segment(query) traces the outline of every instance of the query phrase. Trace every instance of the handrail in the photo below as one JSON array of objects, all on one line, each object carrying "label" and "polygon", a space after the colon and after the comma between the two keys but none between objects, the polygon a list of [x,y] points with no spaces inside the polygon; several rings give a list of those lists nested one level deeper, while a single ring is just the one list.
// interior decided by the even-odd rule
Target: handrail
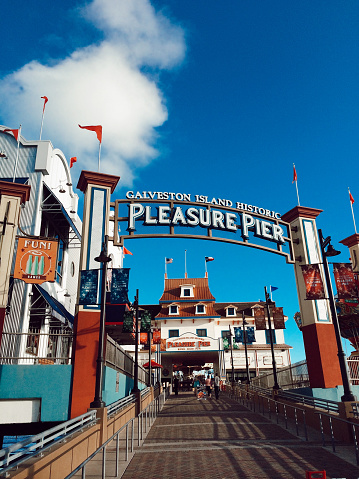
[{"label": "handrail", "polygon": [[322,421],[322,416],[328,417],[329,421],[331,437],[332,449],[334,453],[336,450],[334,432],[332,425],[332,420],[339,421],[346,424],[351,427],[354,444],[356,459],[357,465],[359,465],[359,449],[357,432],[359,429],[359,424],[354,423],[350,421],[328,414],[318,411],[314,412],[319,415],[320,427],[322,439],[322,446],[326,446],[325,440],[324,429]]},{"label": "handrail", "polygon": [[146,389],[141,390],[141,397],[146,395],[146,394],[150,393],[150,389],[152,388],[148,387],[144,388]]},{"label": "handrail", "polygon": [[132,403],[135,403],[136,399],[135,395],[133,394],[132,394],[124,398],[122,398],[114,402],[107,406],[107,416],[110,416],[126,406]]},{"label": "handrail", "polygon": [[20,464],[31,457],[39,453],[40,449],[42,452],[57,443],[64,440],[64,438],[75,433],[85,426],[91,426],[97,422],[96,414],[96,410],[92,410],[82,415],[58,425],[39,434],[32,436],[27,439],[0,450],[0,473],[3,473],[12,468]]},{"label": "handrail", "polygon": [[138,419],[138,447],[143,437],[143,425],[145,428],[145,432],[147,432],[148,421],[154,420],[162,408],[167,397],[165,390],[163,393],[156,398],[142,411],[139,414],[136,418],[132,418],[117,431],[103,444],[93,453],[70,473],[64,479],[69,479],[75,475],[78,472],[82,470],[82,477],[85,477],[86,473],[85,469],[88,462],[95,457],[98,453],[102,451],[102,479],[105,479],[106,475],[106,447],[110,442],[116,438],[116,454],[115,477],[118,477],[119,446],[119,435],[126,427],[126,462],[128,459],[128,427],[130,423],[132,427],[131,438],[131,453],[133,452],[134,440],[134,423],[135,419]]},{"label": "handrail", "polygon": [[[319,398],[302,395],[299,394],[281,390],[277,390],[277,396],[283,399],[291,400],[296,402],[314,407],[316,409],[318,408],[333,412],[339,412],[339,406],[338,402]],[[249,388],[262,394],[268,396],[272,396],[272,389],[268,389],[255,386],[251,384]],[[244,385],[240,385],[241,389],[247,387]]]}]

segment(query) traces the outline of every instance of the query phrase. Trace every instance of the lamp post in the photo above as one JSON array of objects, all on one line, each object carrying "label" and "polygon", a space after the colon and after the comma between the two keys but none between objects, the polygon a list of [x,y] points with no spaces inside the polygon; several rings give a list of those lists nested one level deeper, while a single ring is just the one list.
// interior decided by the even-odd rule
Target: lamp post
[{"label": "lamp post", "polygon": [[231,357],[232,375],[232,382],[231,380],[232,388],[234,385],[234,370],[233,353],[233,347],[232,334],[230,324],[229,326],[229,331],[230,345]]},{"label": "lamp post", "polygon": [[151,386],[152,386],[152,378],[151,361],[152,352],[151,349],[151,326],[148,333],[149,351],[149,378],[148,385]]},{"label": "lamp post", "polygon": [[139,291],[140,290],[136,289],[136,294],[134,302],[135,312],[135,362],[134,369],[135,367],[134,374],[134,386],[132,390],[132,393],[136,393],[139,391],[138,384],[138,324],[139,314],[138,307],[139,295]]},{"label": "lamp post", "polygon": [[243,338],[245,350],[246,369],[247,379],[247,384],[250,384],[250,377],[249,366],[247,348],[247,336],[245,328],[246,325],[248,324],[245,319],[245,314],[243,310],[242,312],[243,332]]},{"label": "lamp post", "polygon": [[273,374],[274,382],[273,390],[277,390],[281,389],[278,383],[277,376],[276,363],[275,359],[274,348],[272,330],[270,314],[270,305],[274,303],[270,299],[269,294],[267,291],[267,287],[264,287],[265,293],[268,322],[268,327],[270,340],[272,359]]},{"label": "lamp post", "polygon": [[[356,401],[356,397],[352,393],[349,380],[346,361],[341,339],[339,323],[335,304],[327,257],[337,256],[340,252],[334,249],[330,242],[332,237],[323,238],[322,230],[318,228],[318,233],[322,255],[323,267],[326,283],[331,314],[337,345],[338,353],[338,357],[344,391],[344,395],[340,398],[342,402],[351,401]],[[328,245],[327,251],[324,250]]]},{"label": "lamp post", "polygon": [[96,373],[95,394],[93,402],[90,403],[90,407],[95,408],[102,408],[106,405],[102,398],[103,378],[104,362],[105,364],[104,355],[104,346],[105,324],[105,315],[106,293],[107,267],[107,263],[111,261],[111,257],[107,256],[108,239],[108,235],[105,235],[105,241],[103,242],[102,249],[99,256],[95,258],[95,261],[102,264],[101,290],[100,309],[100,323],[99,334],[98,355],[96,363]]}]

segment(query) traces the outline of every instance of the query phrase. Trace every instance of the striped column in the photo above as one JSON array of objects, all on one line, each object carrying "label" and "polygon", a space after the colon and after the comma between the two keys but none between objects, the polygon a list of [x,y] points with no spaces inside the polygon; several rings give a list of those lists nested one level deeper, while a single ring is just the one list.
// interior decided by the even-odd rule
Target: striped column
[{"label": "striped column", "polygon": [[[323,210],[297,206],[282,216],[283,220],[291,224],[294,252],[296,260],[294,268],[302,325],[302,331],[311,388],[331,388],[342,384],[334,328],[330,314],[328,300],[306,300],[306,289],[300,265],[322,263],[321,253],[316,224],[316,219]],[[325,276],[322,270],[322,279]]]},{"label": "striped column", "polygon": [[[98,291],[98,305],[84,305],[78,306],[74,324],[75,340],[73,359],[73,378],[71,404],[71,417],[76,417],[86,412],[94,398],[96,377],[96,363],[98,348],[100,321],[100,291]],[[82,171],[77,187],[85,194],[80,262],[80,271],[95,269],[100,269],[101,265],[93,259],[100,254],[105,236],[108,232],[109,224],[110,197],[116,187],[120,177],[87,171]]]}]

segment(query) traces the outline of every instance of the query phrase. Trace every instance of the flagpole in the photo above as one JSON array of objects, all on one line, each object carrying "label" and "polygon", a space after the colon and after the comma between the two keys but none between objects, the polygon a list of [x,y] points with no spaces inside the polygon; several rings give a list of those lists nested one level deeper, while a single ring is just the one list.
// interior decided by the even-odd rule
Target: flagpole
[{"label": "flagpole", "polygon": [[40,97],[44,99],[44,102],[43,109],[41,122],[40,135],[39,140],[41,141],[43,126],[44,117],[45,107],[48,100],[48,99],[45,95],[44,97]]},{"label": "flagpole", "polygon": [[270,291],[270,299],[272,302],[272,289],[271,284],[269,289]]},{"label": "flagpole", "polygon": [[186,258],[187,250],[185,250],[185,278],[187,278],[187,263]]},{"label": "flagpole", "polygon": [[293,162],[293,166],[295,174],[295,181],[296,189],[298,204],[299,207],[300,205],[299,194],[298,190],[297,181],[297,177],[296,172],[295,165]]},{"label": "flagpole", "polygon": [[45,108],[44,106],[42,114],[41,125],[40,132],[39,141],[41,141],[43,126],[44,114]]},{"label": "flagpole", "polygon": [[166,257],[165,260],[165,278],[167,278],[167,266]]},{"label": "flagpole", "polygon": [[101,147],[101,142],[99,142],[99,149],[98,164],[98,172],[100,172],[100,163]]},{"label": "flagpole", "polygon": [[355,220],[353,208],[353,202],[351,200],[351,196],[349,186],[348,189],[350,201],[351,208],[353,220],[355,232],[356,235],[357,233],[357,232]]},{"label": "flagpole", "polygon": [[19,152],[19,146],[21,133],[21,129],[22,125],[20,124],[18,135],[17,146],[17,151],[15,163],[14,168],[13,178],[13,182],[15,182],[17,166],[18,162]]},{"label": "flagpole", "polygon": [[205,278],[209,277],[208,276],[207,267],[207,262],[205,258]]}]

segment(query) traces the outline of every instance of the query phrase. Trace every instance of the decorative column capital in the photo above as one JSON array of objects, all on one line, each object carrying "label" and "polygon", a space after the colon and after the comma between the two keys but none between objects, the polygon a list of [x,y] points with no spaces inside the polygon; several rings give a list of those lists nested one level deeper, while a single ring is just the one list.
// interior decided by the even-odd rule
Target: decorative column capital
[{"label": "decorative column capital", "polygon": [[340,241],[339,242],[350,248],[351,247],[357,245],[359,245],[359,234],[356,234],[356,233]]},{"label": "decorative column capital", "polygon": [[30,185],[26,185],[17,183],[4,181],[0,181],[0,196],[5,195],[17,197],[20,197],[21,201],[22,204],[29,200],[30,194],[30,189],[31,189]]},{"label": "decorative column capital", "polygon": [[117,185],[120,178],[119,176],[89,171],[83,170],[81,173],[78,183],[77,188],[84,193],[85,193],[88,185],[91,184],[110,188],[112,194],[115,189]]},{"label": "decorative column capital", "polygon": [[282,215],[282,218],[285,222],[290,223],[296,219],[300,217],[302,217],[310,219],[315,219],[324,210],[307,207],[297,206],[292,209],[286,213]]}]

